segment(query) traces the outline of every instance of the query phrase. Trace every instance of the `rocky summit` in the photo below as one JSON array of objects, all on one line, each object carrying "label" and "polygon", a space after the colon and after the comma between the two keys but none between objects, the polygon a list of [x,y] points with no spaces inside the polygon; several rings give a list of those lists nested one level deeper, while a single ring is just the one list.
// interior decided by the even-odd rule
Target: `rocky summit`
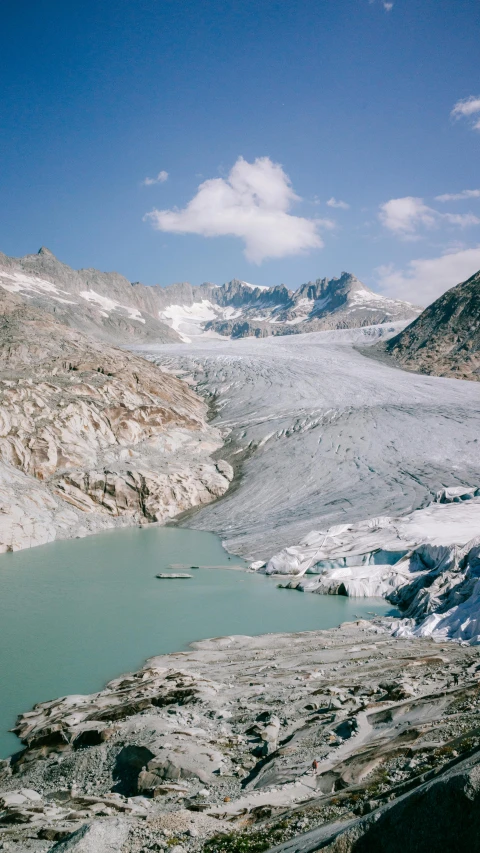
[{"label": "rocky summit", "polygon": [[188,342],[197,336],[218,337],[261,337],[340,328],[351,328],[408,319],[418,315],[421,309],[404,302],[387,298],[374,293],[348,272],[329,280],[325,278],[303,284],[294,292],[281,285],[269,289],[235,279],[220,286],[208,283],[196,286],[181,282],[167,287],[144,285],[138,282],[132,283],[116,272],[105,273],[94,269],[74,270],[61,262],[45,247],[37,253],[17,259],[0,254],[0,287],[55,315],[62,323],[104,341],[122,344]]},{"label": "rocky summit", "polygon": [[433,303],[410,325],[387,343],[386,350],[402,367],[428,374],[443,376],[451,376],[461,379],[480,380],[480,271],[466,281],[449,290]]}]

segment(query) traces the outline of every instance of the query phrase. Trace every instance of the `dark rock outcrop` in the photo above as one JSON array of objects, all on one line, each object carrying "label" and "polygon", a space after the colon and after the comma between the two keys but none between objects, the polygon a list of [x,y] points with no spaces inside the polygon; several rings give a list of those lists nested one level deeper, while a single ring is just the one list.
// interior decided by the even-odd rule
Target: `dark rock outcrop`
[{"label": "dark rock outcrop", "polygon": [[471,278],[448,291],[428,307],[417,319],[398,335],[386,344],[386,350],[402,367],[424,373],[480,381],[480,271]]}]

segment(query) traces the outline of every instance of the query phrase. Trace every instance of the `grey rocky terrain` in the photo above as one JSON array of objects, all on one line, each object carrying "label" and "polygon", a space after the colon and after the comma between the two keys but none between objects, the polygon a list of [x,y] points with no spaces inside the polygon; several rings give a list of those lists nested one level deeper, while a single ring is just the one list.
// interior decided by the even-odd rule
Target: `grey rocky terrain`
[{"label": "grey rocky terrain", "polygon": [[152,850],[233,853],[244,850],[313,851],[427,850],[425,834],[434,839],[443,832],[443,851],[455,850],[455,840],[478,839],[478,807],[480,784],[480,659],[477,647],[391,637],[391,620],[374,618],[327,631],[255,637],[226,637],[194,643],[188,651],[150,659],[140,671],[115,679],[101,692],[87,696],[72,696],[40,704],[19,718],[15,729],[25,748],[0,766],[0,841],[9,850],[138,853]]},{"label": "grey rocky terrain", "polygon": [[183,382],[163,372],[144,359],[93,340],[59,322],[49,313],[25,303],[19,296],[0,290],[2,316],[0,323],[0,551],[16,550],[65,537],[84,535],[119,524],[161,522],[189,508],[214,500],[226,491],[233,473],[228,463],[210,457],[222,444],[219,432],[207,423],[207,405]]},{"label": "grey rocky terrain", "polygon": [[0,253],[0,286],[3,290],[17,295],[31,305],[53,314],[58,321],[97,339],[111,343],[125,344],[129,342],[146,341],[168,342],[178,340],[179,336],[159,319],[152,289],[139,285],[135,287],[124,277],[116,273],[103,273],[94,269],[74,270],[60,261],[47,248],[42,247],[38,253],[18,258],[12,258]]},{"label": "grey rocky terrain", "polygon": [[403,368],[440,376],[451,376],[459,379],[480,380],[480,271],[466,281],[449,290],[433,303],[410,325],[387,343],[385,349]]}]

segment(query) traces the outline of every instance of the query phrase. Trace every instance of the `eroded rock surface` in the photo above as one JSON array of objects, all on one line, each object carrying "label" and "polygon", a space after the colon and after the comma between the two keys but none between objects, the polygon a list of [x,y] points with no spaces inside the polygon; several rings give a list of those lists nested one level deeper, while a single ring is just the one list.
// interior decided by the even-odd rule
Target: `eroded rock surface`
[{"label": "eroded rock surface", "polygon": [[[140,671],[114,680],[97,694],[65,697],[41,704],[19,717],[16,729],[25,749],[0,766],[0,841],[24,845],[24,850],[84,850],[74,845],[96,833],[107,843],[109,827],[126,831],[117,853],[137,853],[180,846],[186,851],[224,851],[225,832],[273,846],[280,842],[286,850],[313,851],[344,836],[332,850],[388,850],[388,846],[355,847],[361,837],[377,839],[382,820],[388,840],[406,814],[410,827],[421,829],[423,812],[457,801],[466,821],[469,803],[462,805],[463,789],[474,806],[480,751],[480,650],[426,639],[393,638],[385,619],[346,624],[335,630],[256,637],[225,637],[194,643],[189,651],[150,659]],[[411,849],[428,851],[426,844]]]},{"label": "eroded rock surface", "polygon": [[219,432],[207,424],[207,406],[186,384],[139,357],[96,342],[56,322],[37,308],[26,308],[16,296],[1,291],[3,316],[0,334],[0,551],[13,550],[50,541],[58,536],[80,535],[120,523],[164,521],[187,509],[209,502],[225,493],[234,472],[223,460],[213,461],[211,455],[223,444]]}]

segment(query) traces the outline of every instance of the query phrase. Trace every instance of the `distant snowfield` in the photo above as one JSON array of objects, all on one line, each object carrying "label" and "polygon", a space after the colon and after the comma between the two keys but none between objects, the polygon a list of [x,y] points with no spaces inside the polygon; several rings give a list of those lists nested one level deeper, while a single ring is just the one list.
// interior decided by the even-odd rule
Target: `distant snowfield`
[{"label": "distant snowfield", "polygon": [[165,322],[180,335],[184,343],[191,343],[192,338],[203,338],[222,339],[222,336],[212,330],[204,331],[204,324],[210,320],[219,319],[232,319],[241,314],[231,307],[221,308],[206,299],[188,306],[177,304],[172,304],[159,313],[159,318]]},{"label": "distant snowfield", "polygon": [[353,347],[373,343],[377,338],[394,334],[404,323],[365,328],[260,339],[196,341],[189,345],[142,346],[137,349],[170,369],[181,370],[193,376],[199,390],[214,394],[218,413],[215,423],[224,430],[227,442],[224,452],[231,461],[241,460],[241,479],[226,497],[189,518],[188,526],[218,532],[230,551],[252,559],[266,560],[286,546],[295,545],[312,530],[325,530],[332,525],[350,523],[381,515],[396,516],[429,504],[442,487],[480,485],[480,383],[416,375],[402,371],[361,354]]}]

